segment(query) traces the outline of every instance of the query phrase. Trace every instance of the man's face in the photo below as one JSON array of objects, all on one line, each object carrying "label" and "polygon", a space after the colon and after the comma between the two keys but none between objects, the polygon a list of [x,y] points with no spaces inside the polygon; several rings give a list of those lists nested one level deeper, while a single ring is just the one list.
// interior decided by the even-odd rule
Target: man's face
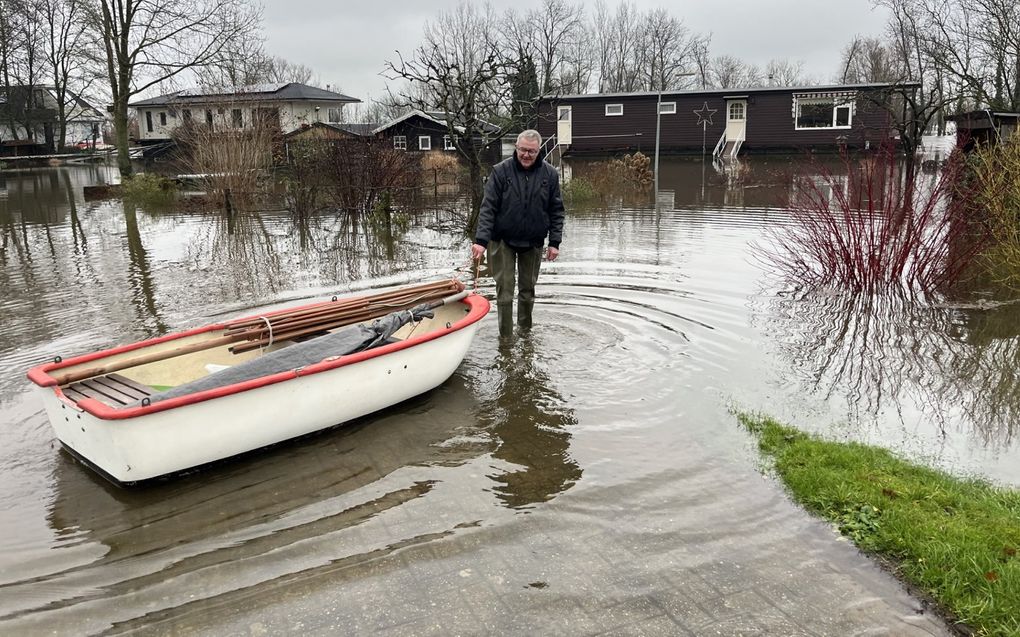
[{"label": "man's face", "polygon": [[539,148],[539,144],[537,140],[522,139],[517,142],[516,146],[517,156],[519,161],[524,168],[530,168],[536,163]]}]

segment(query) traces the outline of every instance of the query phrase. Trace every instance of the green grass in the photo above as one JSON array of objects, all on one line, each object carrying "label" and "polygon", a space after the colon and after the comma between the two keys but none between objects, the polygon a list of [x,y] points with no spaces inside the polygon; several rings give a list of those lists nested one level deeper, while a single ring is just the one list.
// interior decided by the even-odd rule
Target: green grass
[{"label": "green grass", "polygon": [[882,557],[903,580],[917,586],[939,603],[947,616],[965,624],[979,635],[1020,635],[1020,491],[996,487],[980,480],[957,478],[935,470],[908,463],[884,449],[860,444],[824,441],[760,415],[737,413],[738,420],[757,437],[760,451],[772,461],[772,466],[787,486],[794,499],[810,511],[832,522],[863,551]]}]

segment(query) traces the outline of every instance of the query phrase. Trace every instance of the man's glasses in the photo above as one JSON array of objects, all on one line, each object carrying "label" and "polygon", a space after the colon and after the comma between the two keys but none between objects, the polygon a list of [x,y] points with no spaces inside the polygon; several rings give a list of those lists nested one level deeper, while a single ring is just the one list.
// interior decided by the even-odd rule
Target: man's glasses
[{"label": "man's glasses", "polygon": [[524,156],[537,156],[538,152],[538,149],[525,149],[518,146],[516,148],[518,154]]}]

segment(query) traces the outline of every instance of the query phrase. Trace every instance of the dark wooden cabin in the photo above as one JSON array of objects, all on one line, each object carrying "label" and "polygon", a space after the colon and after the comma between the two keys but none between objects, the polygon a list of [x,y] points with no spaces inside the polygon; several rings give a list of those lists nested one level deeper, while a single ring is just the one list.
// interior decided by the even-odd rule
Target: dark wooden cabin
[{"label": "dark wooden cabin", "polygon": [[996,112],[988,110],[978,110],[949,116],[945,119],[955,122],[956,126],[957,143],[963,146],[964,150],[970,150],[977,144],[986,145],[1002,143],[1015,139],[1020,139],[1020,113],[1004,112]]},{"label": "dark wooden cabin", "polygon": [[[455,149],[443,113],[414,110],[374,129],[372,133],[380,137],[391,139],[394,149],[416,152],[443,151],[454,153]],[[499,161],[500,144],[496,141],[485,154],[493,161]],[[498,127],[486,122],[481,122],[486,134],[498,132]],[[479,142],[487,141],[479,138]],[[462,130],[460,126],[455,129]]]},{"label": "dark wooden cabin", "polygon": [[714,153],[725,158],[754,153],[833,152],[844,146],[848,148],[870,148],[893,138],[895,134],[887,106],[893,103],[895,90],[911,89],[913,85],[868,84],[801,87],[779,87],[682,91],[599,94],[542,97],[538,106],[539,132],[546,138],[556,136],[560,149],[567,153],[654,152],[657,126],[656,107],[659,103],[660,152],[671,154],[710,155]]}]

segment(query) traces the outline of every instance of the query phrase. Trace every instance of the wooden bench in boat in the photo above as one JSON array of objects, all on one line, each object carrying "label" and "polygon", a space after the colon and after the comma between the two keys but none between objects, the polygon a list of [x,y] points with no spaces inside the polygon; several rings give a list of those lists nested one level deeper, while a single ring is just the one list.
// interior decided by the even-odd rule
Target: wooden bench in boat
[{"label": "wooden bench in boat", "polygon": [[62,388],[63,395],[76,402],[84,398],[93,398],[109,406],[117,408],[136,402],[154,393],[153,389],[116,373],[112,373],[102,376],[98,376],[68,385]]}]

